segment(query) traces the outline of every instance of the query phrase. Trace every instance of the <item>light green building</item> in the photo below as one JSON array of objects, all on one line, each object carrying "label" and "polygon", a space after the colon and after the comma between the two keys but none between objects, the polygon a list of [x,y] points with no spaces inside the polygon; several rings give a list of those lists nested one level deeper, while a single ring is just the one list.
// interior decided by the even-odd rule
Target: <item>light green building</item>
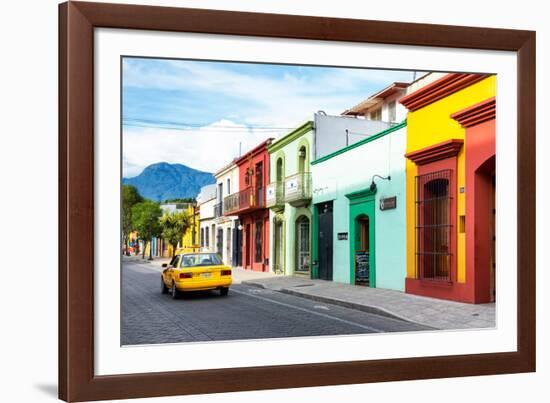
[{"label": "light green building", "polygon": [[312,240],[311,224],[312,220],[311,201],[312,197],[311,186],[310,162],[312,157],[313,137],[313,122],[309,121],[273,143],[267,148],[270,155],[270,182],[266,189],[266,205],[270,210],[270,241],[271,249],[270,268],[272,272],[288,275],[303,275],[309,277],[311,273],[311,248]]},{"label": "light green building", "polygon": [[311,162],[312,182],[312,277],[344,283],[391,289],[403,291],[406,277],[406,177],[405,173],[406,123],[404,122]]}]

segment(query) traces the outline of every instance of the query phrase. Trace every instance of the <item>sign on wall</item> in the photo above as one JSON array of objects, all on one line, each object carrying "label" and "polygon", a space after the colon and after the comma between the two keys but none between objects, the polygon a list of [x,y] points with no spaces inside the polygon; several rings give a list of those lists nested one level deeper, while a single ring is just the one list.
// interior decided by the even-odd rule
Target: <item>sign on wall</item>
[{"label": "sign on wall", "polygon": [[276,186],[273,184],[269,184],[266,189],[266,200],[267,202],[274,201],[276,198]]},{"label": "sign on wall", "polygon": [[285,181],[285,190],[286,194],[290,194],[296,192],[298,189],[299,184],[298,179],[298,177],[294,177]]},{"label": "sign on wall", "polygon": [[384,198],[380,199],[380,210],[384,210],[395,209],[396,207],[396,196],[392,196],[394,197]]}]

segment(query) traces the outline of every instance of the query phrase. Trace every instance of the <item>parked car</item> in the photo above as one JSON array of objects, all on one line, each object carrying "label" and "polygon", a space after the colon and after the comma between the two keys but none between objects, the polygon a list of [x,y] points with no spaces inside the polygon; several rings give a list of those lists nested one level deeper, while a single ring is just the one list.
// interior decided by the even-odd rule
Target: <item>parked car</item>
[{"label": "parked car", "polygon": [[174,299],[178,298],[182,292],[218,289],[221,296],[226,296],[232,283],[232,272],[230,267],[224,265],[220,256],[215,253],[185,253],[175,255],[169,264],[162,264],[164,269],[161,275],[161,292],[164,294],[170,293]]}]

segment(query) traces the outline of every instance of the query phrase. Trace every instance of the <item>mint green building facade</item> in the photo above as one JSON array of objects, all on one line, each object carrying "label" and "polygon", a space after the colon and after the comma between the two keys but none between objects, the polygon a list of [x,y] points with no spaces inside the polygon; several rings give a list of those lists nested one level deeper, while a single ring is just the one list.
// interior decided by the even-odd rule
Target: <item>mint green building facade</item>
[{"label": "mint green building facade", "polygon": [[311,202],[311,177],[310,164],[312,156],[313,136],[313,122],[306,123],[272,143],[268,148],[270,156],[270,182],[266,189],[266,205],[270,210],[270,244],[272,249],[270,256],[270,271],[280,274],[311,276],[312,219]]},{"label": "mint green building facade", "polygon": [[406,123],[405,122],[311,162],[312,192],[312,277],[346,283],[404,291],[406,272],[406,175],[405,171]]}]

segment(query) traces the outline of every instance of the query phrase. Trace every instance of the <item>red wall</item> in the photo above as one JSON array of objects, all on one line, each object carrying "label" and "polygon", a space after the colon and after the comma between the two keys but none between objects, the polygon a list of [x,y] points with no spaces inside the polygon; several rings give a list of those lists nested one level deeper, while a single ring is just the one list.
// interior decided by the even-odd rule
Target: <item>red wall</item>
[{"label": "red wall", "polygon": [[490,177],[495,170],[495,157],[496,151],[495,138],[496,128],[494,119],[466,128],[466,272],[466,282],[473,281],[474,285],[468,298],[476,303],[490,302],[491,298],[490,291],[490,272],[492,240],[491,235],[491,215],[492,185]]},{"label": "red wall", "polygon": [[[243,228],[242,261],[243,267],[257,271],[269,271],[269,265],[268,260],[270,256],[269,238],[269,210],[265,208],[238,215]],[[256,187],[256,175],[252,176],[251,184],[247,186],[245,182],[245,175],[248,168],[253,171],[258,163],[263,162],[262,189],[263,187],[263,202],[265,206],[265,189],[269,181],[270,160],[265,143],[240,158],[237,162],[239,169],[239,192],[245,189],[249,186]],[[263,220],[262,239],[262,257],[261,262],[255,262],[255,241],[256,231],[255,224],[257,220]],[[251,246],[247,244],[247,224],[250,224],[250,240]],[[250,260],[251,264],[247,265],[246,258],[247,248],[250,248]]]},{"label": "red wall", "polygon": [[[243,267],[247,269],[251,269],[255,271],[269,271],[269,262],[268,262],[270,249],[269,244],[270,239],[269,234],[269,211],[266,209],[255,212],[241,215],[240,218],[243,229],[243,239],[242,262]],[[256,221],[262,220],[263,224],[262,232],[262,249],[261,253],[262,257],[260,262],[255,262],[255,254],[256,250],[255,246],[256,226]],[[250,225],[250,239],[251,245],[249,246],[247,242],[247,238],[246,234],[248,226],[246,225]],[[250,264],[247,264],[246,259],[246,251],[250,246]]]},{"label": "red wall", "polygon": [[[237,162],[239,169],[239,190],[244,190],[247,186],[245,183],[245,175],[247,168],[254,170],[257,163],[263,162],[263,186],[264,190],[269,181],[269,155],[266,149],[265,149],[252,156],[243,158]],[[255,176],[253,176],[253,180],[252,185],[255,186]]]}]

